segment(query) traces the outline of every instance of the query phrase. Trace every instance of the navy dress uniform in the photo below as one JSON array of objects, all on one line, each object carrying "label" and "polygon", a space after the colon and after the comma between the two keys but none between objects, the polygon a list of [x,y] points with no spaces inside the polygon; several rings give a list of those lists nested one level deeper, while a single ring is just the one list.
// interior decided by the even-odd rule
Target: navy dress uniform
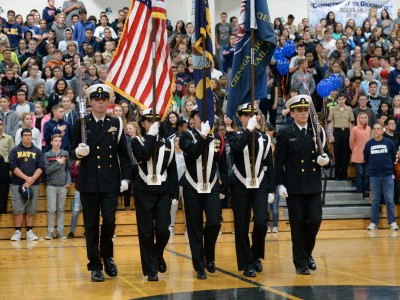
[{"label": "navy dress uniform", "polygon": [[[168,242],[170,235],[169,227],[171,220],[170,215],[171,203],[172,199],[177,199],[178,195],[178,180],[174,152],[174,148],[171,144],[170,140],[159,137],[158,132],[158,123],[151,125],[155,131],[150,128],[144,137],[137,136],[133,139],[131,144],[134,157],[138,163],[138,172],[133,182],[135,203],[139,240],[140,251],[143,274],[148,276],[149,281],[158,281],[158,272],[164,273],[167,269],[166,263],[163,257],[164,250]],[[143,111],[142,122],[153,119],[152,109],[147,109]],[[157,159],[153,160],[153,156],[155,149],[157,154]],[[153,163],[156,164],[154,173]],[[157,113],[157,121],[160,117]]]},{"label": "navy dress uniform", "polygon": [[[233,153],[233,167],[229,179],[230,189],[232,197],[232,208],[234,215],[235,237],[235,241],[237,261],[239,271],[244,270],[244,276],[251,277],[255,277],[257,272],[262,272],[262,264],[259,258],[264,258],[265,244],[265,238],[267,230],[268,214],[268,209],[267,198],[271,204],[274,198],[275,188],[275,174],[273,166],[273,159],[271,145],[271,139],[269,136],[259,132],[255,132],[255,181],[252,182],[251,165],[251,138],[252,132],[257,123],[255,115],[252,119],[242,119],[246,116],[250,117],[251,113],[251,104],[244,104],[238,111],[238,115],[240,119],[245,127],[238,132],[232,131],[228,132],[226,136]],[[249,229],[251,210],[253,211],[253,217],[254,225],[252,235],[252,245],[250,246],[249,234]]]},{"label": "navy dress uniform", "polygon": [[[290,109],[295,122],[279,131],[277,139],[275,163],[276,173],[276,180],[281,197],[287,197],[287,205],[289,213],[289,217],[292,241],[293,262],[297,273],[302,275],[306,275],[310,274],[310,270],[316,270],[316,265],[312,255],[315,244],[317,234],[319,230],[322,218],[322,209],[321,194],[322,190],[321,167],[330,168],[330,159],[326,153],[322,155],[318,155],[314,138],[314,133],[311,124],[308,122],[310,102],[313,100],[308,95],[299,95],[292,98],[286,103],[286,107]],[[325,153],[327,148],[325,145]]]},{"label": "navy dress uniform", "polygon": [[[118,203],[118,193],[127,187],[131,171],[131,165],[127,147],[126,140],[123,136],[123,127],[122,120],[105,114],[110,93],[114,93],[108,86],[101,84],[96,84],[87,89],[93,113],[84,117],[87,143],[82,145],[81,122],[74,123],[72,146],[70,153],[72,160],[82,160],[78,178],[77,187],[80,192],[85,224],[87,255],[89,260],[88,270],[92,271],[91,281],[104,281],[102,258],[105,266],[105,273],[112,277],[117,276],[118,271],[113,259],[113,237],[115,229],[116,211]],[[102,217],[101,238],[99,231],[100,212]]]},{"label": "navy dress uniform", "polygon": [[[222,148],[223,144],[220,135],[209,133],[210,127],[207,122],[200,125],[200,119],[197,106],[192,109],[191,115],[195,121],[195,128],[183,132],[179,140],[179,145],[183,152],[186,166],[186,170],[179,182],[183,189],[184,204],[188,235],[192,256],[192,262],[198,279],[206,279],[205,267],[211,273],[215,272],[215,244],[217,240],[221,226],[221,217],[222,209],[220,197],[227,194],[227,164],[226,155]],[[203,175],[203,155],[206,154],[207,159],[206,164],[206,171]],[[203,210],[206,217],[206,222],[203,229]]]}]

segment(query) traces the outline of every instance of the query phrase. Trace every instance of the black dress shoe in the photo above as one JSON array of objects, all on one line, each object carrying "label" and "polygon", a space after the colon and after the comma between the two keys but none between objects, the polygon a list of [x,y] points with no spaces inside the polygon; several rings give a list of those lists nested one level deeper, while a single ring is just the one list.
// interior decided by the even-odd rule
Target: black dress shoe
[{"label": "black dress shoe", "polygon": [[91,273],[91,281],[94,282],[104,282],[105,280],[104,274],[103,274],[102,270],[93,270]]},{"label": "black dress shoe", "polygon": [[214,261],[207,261],[206,259],[206,263],[205,266],[208,272],[213,273],[215,273],[216,270],[215,263]]},{"label": "black dress shoe", "polygon": [[300,275],[310,275],[310,271],[308,267],[301,267],[296,269],[296,273]]},{"label": "black dress shoe", "polygon": [[197,271],[197,279],[201,279],[202,280],[207,279],[207,276],[204,270],[200,270],[202,271]]},{"label": "black dress shoe", "polygon": [[256,277],[257,275],[256,271],[254,269],[250,268],[245,270],[244,269],[243,275],[246,277]]},{"label": "black dress shoe", "polygon": [[262,272],[263,268],[262,263],[260,259],[261,258],[258,258],[254,260],[253,265],[254,263],[254,268],[256,272]]},{"label": "black dress shoe", "polygon": [[112,258],[104,258],[104,266],[105,272],[108,276],[112,277],[116,277],[118,274],[118,270],[116,265]]},{"label": "black dress shoe", "polygon": [[147,280],[148,281],[159,281],[158,274],[149,274]]},{"label": "black dress shoe", "polygon": [[311,255],[308,259],[308,268],[313,271],[317,270],[317,266],[312,256]]},{"label": "black dress shoe", "polygon": [[158,261],[158,271],[161,273],[165,273],[167,270],[167,266],[165,261],[163,257],[162,256],[161,260]]}]

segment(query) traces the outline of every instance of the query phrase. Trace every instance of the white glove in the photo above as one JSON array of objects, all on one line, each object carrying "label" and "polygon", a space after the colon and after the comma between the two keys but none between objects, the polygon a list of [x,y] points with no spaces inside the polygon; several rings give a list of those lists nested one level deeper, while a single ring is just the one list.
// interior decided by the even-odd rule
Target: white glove
[{"label": "white glove", "polygon": [[221,200],[225,198],[225,195],[220,193],[219,196],[220,201]]},{"label": "white glove", "polygon": [[156,136],[159,132],[159,122],[154,122],[150,127],[148,133],[148,135]]},{"label": "white glove", "polygon": [[81,158],[88,155],[90,151],[90,150],[89,146],[83,143],[80,143],[76,149],[75,148],[75,152],[79,159],[80,158]]},{"label": "white glove", "polygon": [[129,185],[128,180],[125,179],[121,181],[120,188],[120,192],[123,193],[123,192],[128,190],[129,189]]},{"label": "white glove", "polygon": [[201,135],[206,136],[207,136],[210,130],[210,128],[209,121],[205,121],[207,122],[202,122],[201,125]]},{"label": "white glove", "polygon": [[254,114],[254,116],[250,118],[247,125],[247,129],[251,132],[253,131],[257,124],[256,116]]},{"label": "white glove", "polygon": [[274,201],[275,197],[275,193],[269,193],[268,196],[268,204],[272,204]]},{"label": "white glove", "polygon": [[177,206],[179,202],[177,199],[172,199],[172,206]]},{"label": "white glove", "polygon": [[323,154],[318,156],[317,158],[317,162],[320,166],[324,166],[328,164],[329,162],[329,158],[327,154],[325,153]]},{"label": "white glove", "polygon": [[285,198],[289,197],[288,196],[287,190],[284,185],[278,185],[279,196]]}]

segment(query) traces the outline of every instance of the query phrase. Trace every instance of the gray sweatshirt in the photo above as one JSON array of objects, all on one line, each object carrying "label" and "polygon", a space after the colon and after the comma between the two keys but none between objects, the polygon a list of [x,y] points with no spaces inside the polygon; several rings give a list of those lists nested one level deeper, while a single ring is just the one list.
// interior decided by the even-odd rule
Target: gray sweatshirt
[{"label": "gray sweatshirt", "polygon": [[10,110],[6,113],[0,111],[0,117],[3,119],[4,127],[3,129],[5,134],[11,135],[14,139],[17,131],[20,127],[19,122],[19,117],[17,113],[14,111]]},{"label": "gray sweatshirt", "polygon": [[[44,156],[45,165],[46,183],[52,186],[64,186],[71,183],[70,169],[70,165],[69,156],[67,151],[61,149],[59,153],[55,153],[51,150],[45,153]],[[60,164],[56,159],[62,156],[66,156],[67,160],[65,164]]]}]

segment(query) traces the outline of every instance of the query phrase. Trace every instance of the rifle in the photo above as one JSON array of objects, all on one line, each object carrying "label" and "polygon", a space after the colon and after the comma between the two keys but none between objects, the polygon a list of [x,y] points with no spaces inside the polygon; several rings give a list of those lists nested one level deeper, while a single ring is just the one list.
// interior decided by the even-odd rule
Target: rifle
[{"label": "rifle", "polygon": [[82,82],[82,70],[81,65],[79,60],[78,62],[77,73],[78,85],[79,111],[81,127],[81,131],[82,143],[86,144],[86,137],[85,120],[84,118],[86,114],[86,107],[85,103],[86,97],[83,97]]},{"label": "rifle", "polygon": [[[323,144],[321,140],[321,126],[319,122],[318,116],[314,105],[312,100],[310,103],[310,116],[311,124],[313,131],[315,141],[318,154],[323,156],[324,152]],[[306,94],[311,97],[307,84],[304,80],[303,82],[303,86],[305,90],[305,94]],[[325,136],[325,131],[324,134]]]}]

